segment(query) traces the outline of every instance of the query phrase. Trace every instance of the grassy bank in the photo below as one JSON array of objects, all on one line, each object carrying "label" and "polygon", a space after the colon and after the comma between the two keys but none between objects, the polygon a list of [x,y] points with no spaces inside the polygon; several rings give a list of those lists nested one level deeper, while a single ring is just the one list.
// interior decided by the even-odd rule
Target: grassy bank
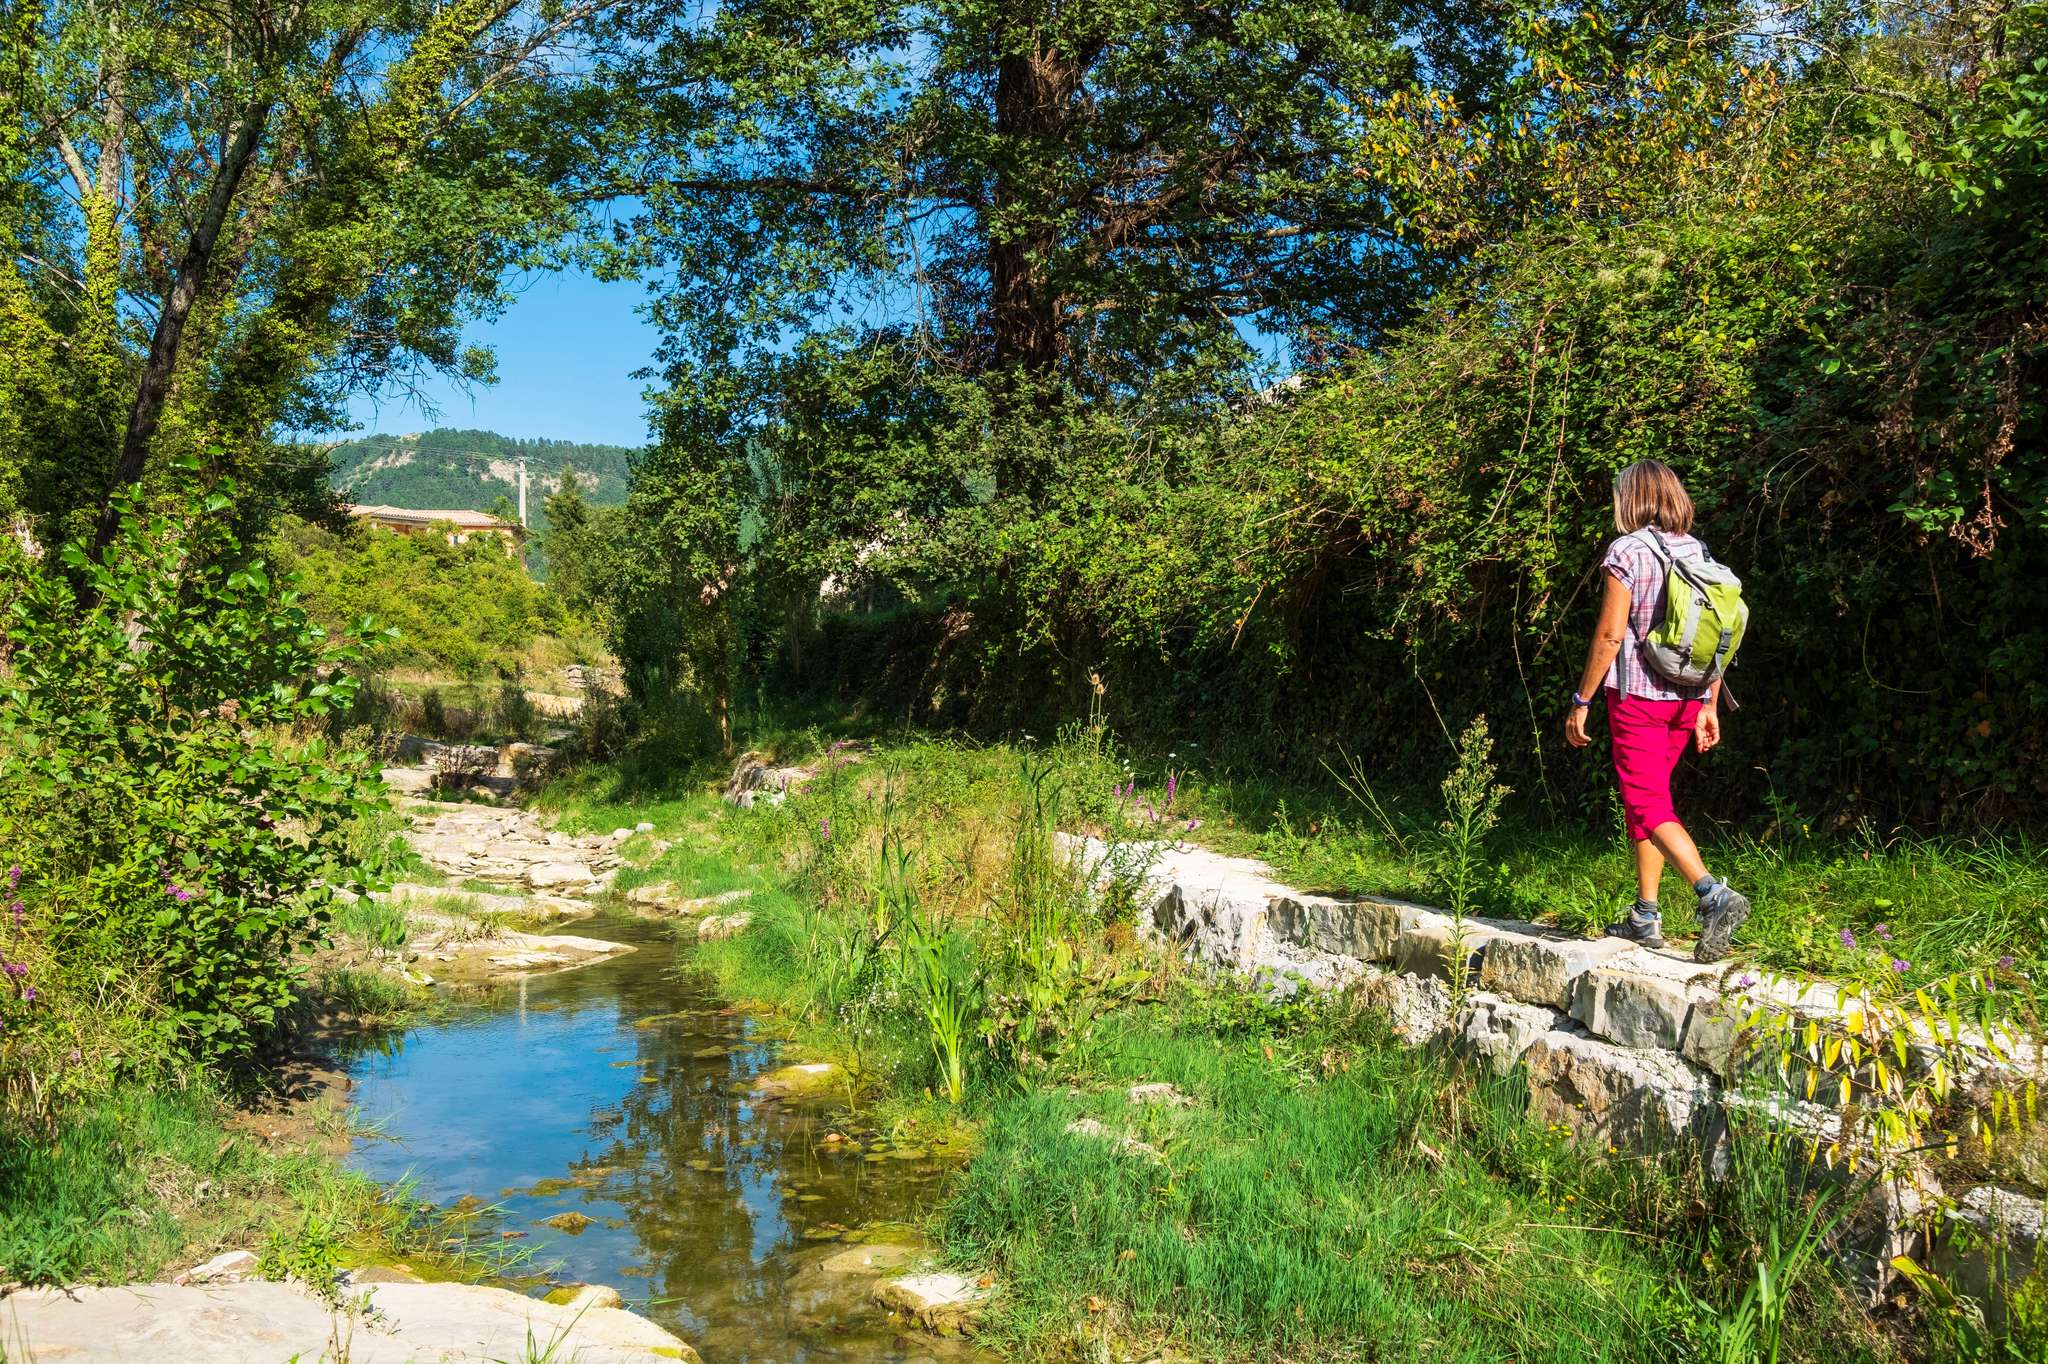
[{"label": "grassy bank", "polygon": [[[1301,882],[1436,897],[1444,867],[1432,809],[1379,799],[1388,822],[1372,831],[1338,813],[1301,815],[1300,795],[1212,781],[1182,756],[1128,760],[1101,735],[1077,731],[1055,745],[1018,747],[911,738],[833,752],[822,733],[784,735],[776,757],[816,761],[820,774],[787,802],[741,812],[685,781],[657,799],[627,769],[587,768],[547,793],[567,821],[596,829],[648,818],[675,846],[621,885],[668,880],[690,895],[747,890],[748,929],[693,951],[730,994],[773,1010],[800,1047],[844,1066],[848,1103],[899,1140],[975,1151],[935,1229],[953,1260],[1003,1285],[987,1335],[1020,1358],[1743,1360],[1938,1358],[1929,1318],[1911,1301],[1869,1316],[1806,1250],[1832,1211],[1804,1186],[1804,1163],[1767,1144],[1739,1144],[1734,1178],[1710,1183],[1672,1162],[1575,1148],[1524,1119],[1520,1092],[1395,1044],[1378,1021],[1341,998],[1281,1003],[1196,977],[1139,942],[1117,889],[1094,905],[1050,848],[1053,829],[1084,829],[1126,841],[1167,834],[1266,855]],[[1977,865],[1960,848],[1872,848],[1870,882],[1924,900],[1892,911],[1895,947],[1931,957],[1943,903],[2004,904],[2041,873],[2030,851]],[[1485,849],[1487,907],[1522,910],[1547,861],[1540,834],[1511,827]],[[1835,904],[1848,852],[1780,857],[1785,926],[1817,906],[1866,915],[1876,903]],[[1595,844],[1551,842],[1578,851],[1557,876],[1594,875]],[[1130,1085],[1171,1083],[1168,1103],[1139,1102]],[[1955,942],[1950,959],[1977,959],[2000,943]]]},{"label": "grassy bank", "polygon": [[425,1248],[415,1208],[404,1189],[388,1190],[342,1169],[337,1158],[347,1141],[345,1110],[338,1104],[300,1112],[236,1106],[211,1087],[197,1082],[183,1089],[119,1088],[70,1110],[51,1132],[12,1131],[0,1138],[0,1264],[9,1278],[30,1283],[125,1282],[156,1279],[227,1249],[258,1247],[269,1269],[315,1278],[313,1271]]}]

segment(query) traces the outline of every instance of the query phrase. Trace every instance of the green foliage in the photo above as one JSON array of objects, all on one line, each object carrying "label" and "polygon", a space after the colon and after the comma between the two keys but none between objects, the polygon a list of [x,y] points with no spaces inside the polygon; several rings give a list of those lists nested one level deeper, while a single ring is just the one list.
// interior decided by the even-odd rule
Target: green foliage
[{"label": "green foliage", "polygon": [[467,679],[518,676],[533,663],[537,644],[547,635],[564,636],[569,653],[594,659],[599,651],[583,625],[492,536],[475,536],[460,544],[431,531],[411,536],[364,525],[338,535],[305,522],[285,521],[268,542],[272,554],[302,582],[303,606],[315,619],[332,626],[370,613],[390,629],[371,649],[366,662],[378,671],[404,667]]},{"label": "green foliage", "polygon": [[1495,781],[1491,739],[1484,716],[1476,717],[1459,738],[1456,763],[1441,785],[1445,816],[1439,827],[1437,886],[1441,901],[1459,923],[1472,911],[1483,891],[1488,869],[1484,862],[1486,840],[1499,821],[1499,807],[1511,792]]},{"label": "green foliage", "polygon": [[[226,484],[182,502],[176,515],[147,514],[123,497],[117,538],[97,556],[77,542],[39,559],[9,545],[6,629],[10,667],[0,687],[0,837],[21,869],[6,934],[10,986],[1,1000],[10,1099],[46,1103],[94,1069],[155,1066],[167,1051],[209,1062],[243,1056],[267,1035],[293,1000],[299,977],[293,954],[320,937],[333,887],[359,887],[368,873],[358,831],[379,800],[367,760],[320,737],[325,717],[348,702],[370,622],[330,637],[264,560],[247,555],[224,519],[236,489]],[[125,1054],[96,1053],[86,1067],[50,1054],[81,1041],[78,1028],[126,1019],[141,1030],[122,1037]]]},{"label": "green foliage", "polygon": [[325,460],[273,438],[276,430],[321,430],[341,421],[343,399],[433,371],[473,382],[490,377],[490,352],[464,343],[463,327],[509,298],[502,281],[586,220],[569,187],[590,170],[588,100],[535,51],[587,50],[595,6],[426,5],[384,0],[258,12],[242,7],[57,2],[10,6],[0,36],[9,77],[0,100],[0,234],[10,249],[0,276],[0,400],[0,509],[27,516],[39,541],[52,547],[97,523],[104,543],[110,490],[139,482],[161,488],[173,456],[203,455],[215,471],[236,473],[255,494],[243,510],[256,518],[282,507],[313,515],[330,507]]},{"label": "green foliage", "polygon": [[[2038,817],[2048,670],[2042,299],[2035,62],[2043,56],[2039,4],[1942,12],[1797,6],[1761,39],[1713,15],[1511,12],[1438,32],[1415,54],[1375,66],[1373,17],[1292,16],[1330,43],[1303,61],[1364,64],[1329,77],[1357,111],[1356,127],[1296,118],[1292,132],[1394,206],[1382,223],[1416,272],[1396,282],[1371,250],[1314,281],[1327,314],[1381,307],[1384,323],[1349,351],[1283,305],[1270,315],[1302,364],[1297,385],[1247,398],[1206,313],[1164,357],[1126,286],[1167,307],[1201,272],[1162,285],[1116,249],[1086,279],[1063,283],[1064,252],[1153,181],[1088,190],[1125,146],[1091,157],[1087,117],[977,142],[959,154],[996,188],[1023,147],[1091,206],[1046,226],[1025,194],[1013,220],[944,237],[950,296],[923,331],[821,329],[789,343],[806,302],[924,255],[870,251],[856,270],[823,267],[826,238],[890,241],[892,188],[855,208],[830,188],[861,179],[881,128],[984,98],[974,80],[865,124],[853,110],[921,79],[871,47],[877,15],[813,30],[751,10],[726,12],[704,47],[748,79],[711,103],[713,122],[801,107],[804,134],[777,151],[788,177],[680,199],[647,222],[653,254],[740,250],[739,205],[789,207],[763,230],[798,249],[753,278],[761,306],[741,320],[721,284],[691,276],[671,320],[679,354],[760,325],[774,352],[739,375],[707,360],[673,369],[668,404],[744,415],[746,439],[697,446],[693,468],[748,527],[731,606],[740,664],[764,679],[949,724],[1039,727],[1082,712],[1095,674],[1121,727],[1157,740],[1201,737],[1220,757],[1311,773],[1338,748],[1371,753],[1375,777],[1417,785],[1438,773],[1431,713],[1492,715],[1504,774],[1549,816],[1593,824],[1607,774],[1559,743],[1556,722],[1589,625],[1612,472],[1642,456],[1675,462],[1701,505],[1703,539],[1743,574],[1757,614],[1735,678],[1729,746],[1688,775],[1692,808],[1759,822],[1770,790],[1820,813],[1923,823]],[[1060,360],[1030,378],[949,352],[952,338],[997,336],[1011,304],[966,263],[1045,230],[1042,283],[1092,321],[1064,330]],[[1224,33],[1195,55],[1117,29],[1079,61],[1075,100],[1142,109],[1147,82],[1235,51]],[[1360,239],[1314,234],[1337,186],[1310,174],[1245,207],[1242,222],[1317,241],[1329,264]],[[644,475],[636,496],[679,507],[705,503],[699,485]],[[1307,282],[1236,241],[1221,254],[1260,280]],[[1197,117],[1136,130],[1134,145],[1200,143]],[[1254,121],[1293,107],[1248,57]],[[838,79],[789,97],[769,71],[827,70]],[[1117,21],[1093,15],[1014,17],[1027,33]],[[945,176],[895,182],[912,201],[952,182]],[[1179,218],[1142,249],[1203,229]]]},{"label": "green foliage", "polygon": [[901,974],[924,1020],[945,1099],[957,1107],[965,1099],[967,1048],[977,1035],[984,997],[983,975],[967,938],[938,918],[926,918],[912,904],[902,919]]}]

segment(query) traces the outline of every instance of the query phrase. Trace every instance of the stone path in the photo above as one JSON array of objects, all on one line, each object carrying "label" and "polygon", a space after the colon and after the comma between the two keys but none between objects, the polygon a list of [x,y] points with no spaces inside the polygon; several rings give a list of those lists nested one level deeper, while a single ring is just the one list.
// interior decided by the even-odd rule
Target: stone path
[{"label": "stone path", "polygon": [[204,1285],[154,1284],[17,1291],[0,1302],[0,1343],[38,1364],[172,1364],[283,1364],[288,1360],[365,1364],[483,1364],[528,1358],[528,1342],[578,1364],[644,1364],[653,1360],[699,1360],[690,1346],[657,1325],[623,1309],[548,1304],[504,1289],[449,1283],[382,1283],[349,1288],[339,1308],[290,1283],[247,1281]]},{"label": "stone path", "polygon": [[571,835],[548,829],[536,815],[524,809],[405,800],[399,803],[417,821],[407,837],[426,863],[446,875],[530,888],[575,897],[598,895],[609,886],[620,863],[620,845],[636,831],[622,830],[607,834]]},{"label": "stone path", "polygon": [[[1830,983],[1765,979],[1733,962],[1701,966],[1675,950],[1654,951],[1617,939],[1585,940],[1532,923],[1468,917],[1462,924],[1429,907],[1387,899],[1311,894],[1285,886],[1265,864],[1183,844],[1106,845],[1099,839],[1059,836],[1099,884],[1115,877],[1136,883],[1140,929],[1201,963],[1264,980],[1275,990],[1351,987],[1389,1015],[1406,1042],[1452,1048],[1505,1075],[1519,1071],[1527,1082],[1531,1118],[1567,1128],[1592,1145],[1642,1150],[1688,1145],[1718,1163],[1730,1108],[1738,1107],[1800,1136],[1828,1133],[1841,1125],[1837,1110],[1805,1098],[1804,1072],[1760,1065],[1744,1046],[1740,1022],[1759,1006],[1821,1024],[1840,1023],[1862,1007]],[[1975,1188],[1949,1204],[1923,1166],[1912,1166],[1866,1196],[1881,1204],[1859,1219],[1843,1262],[1868,1285],[1884,1280],[1893,1254],[1922,1251],[1937,1214],[2029,1266],[2037,1257],[2043,1219],[2009,1216],[2016,1199],[2041,1207],[2042,1194]],[[1978,1044],[1973,1063],[2007,1084],[2023,1084],[2041,1069],[2041,1057],[2011,1061]],[[1940,1053],[1926,1040],[1907,1046],[1913,1064],[1929,1068]]]}]

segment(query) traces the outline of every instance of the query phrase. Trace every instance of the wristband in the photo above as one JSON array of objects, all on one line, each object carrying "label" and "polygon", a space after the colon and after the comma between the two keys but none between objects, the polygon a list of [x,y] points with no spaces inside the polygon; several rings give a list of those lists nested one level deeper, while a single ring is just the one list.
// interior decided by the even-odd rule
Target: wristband
[{"label": "wristband", "polygon": [[1572,704],[1573,708],[1590,708],[1592,701],[1576,692],[1572,694]]}]

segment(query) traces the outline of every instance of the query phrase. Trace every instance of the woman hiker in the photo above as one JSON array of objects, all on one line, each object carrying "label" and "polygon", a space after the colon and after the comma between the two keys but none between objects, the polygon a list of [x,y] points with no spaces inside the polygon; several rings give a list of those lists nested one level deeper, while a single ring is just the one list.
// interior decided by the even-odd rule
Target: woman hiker
[{"label": "woman hiker", "polygon": [[1668,860],[1697,893],[1700,932],[1694,960],[1713,963],[1727,955],[1732,935],[1750,913],[1750,901],[1708,872],[1696,845],[1675,812],[1671,790],[1673,772],[1690,739],[1703,754],[1718,744],[1720,679],[1693,688],[1671,682],[1646,662],[1645,638],[1662,618],[1667,566],[1656,550],[1658,543],[1673,560],[1705,559],[1706,549],[1691,533],[1695,507],[1673,470],[1661,461],[1641,460],[1620,471],[1612,490],[1618,535],[1603,559],[1604,595],[1583,674],[1566,721],[1566,738],[1575,748],[1588,745],[1587,717],[1596,688],[1604,688],[1616,770],[1636,866],[1638,897],[1628,914],[1606,932],[1654,948],[1664,946],[1658,897],[1661,877]]}]

